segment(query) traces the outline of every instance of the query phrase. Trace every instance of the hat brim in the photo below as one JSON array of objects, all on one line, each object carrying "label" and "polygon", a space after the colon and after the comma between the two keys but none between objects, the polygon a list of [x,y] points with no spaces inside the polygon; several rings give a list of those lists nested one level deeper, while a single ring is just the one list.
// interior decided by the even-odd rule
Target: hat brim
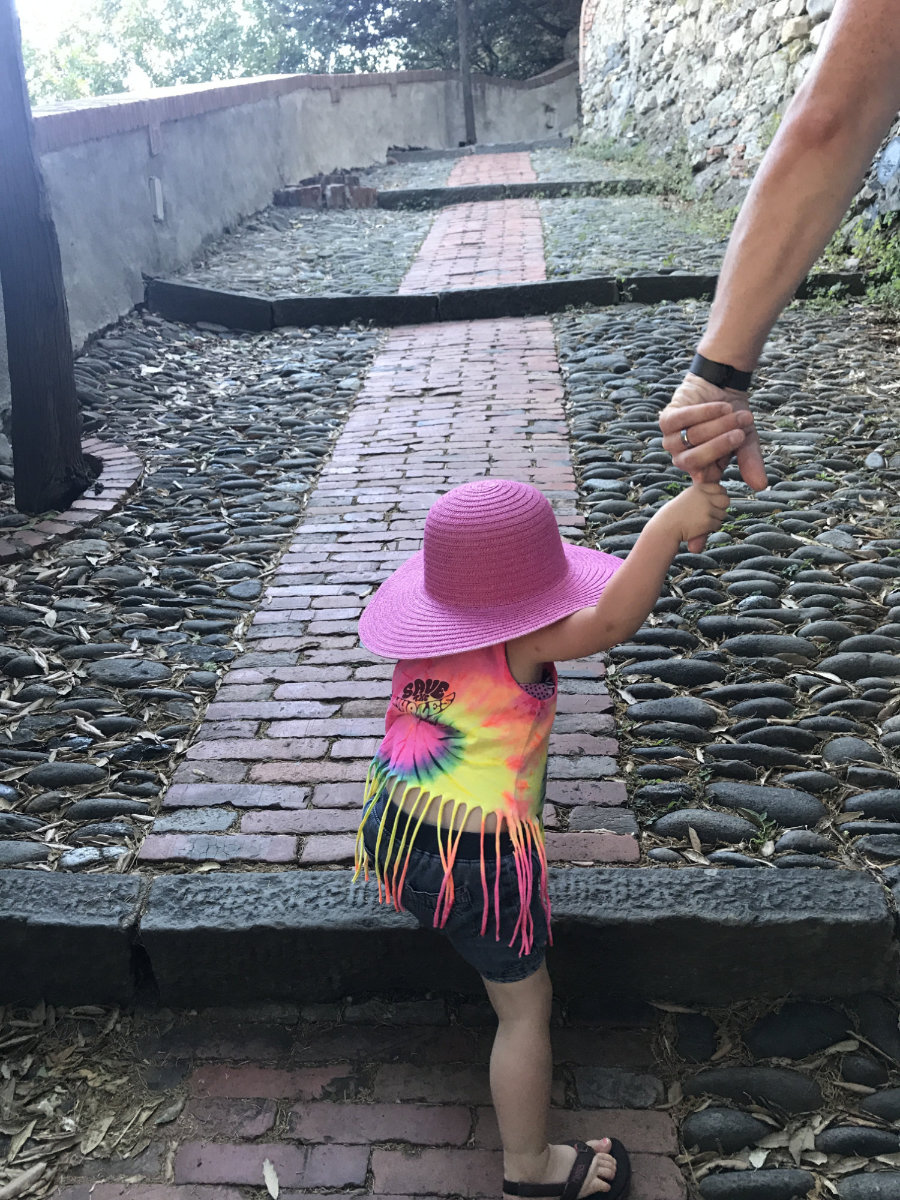
[{"label": "hat brim", "polygon": [[359,637],[367,649],[382,657],[399,658],[441,656],[479,649],[531,633],[596,602],[623,559],[600,551],[562,543],[568,568],[563,578],[546,591],[509,605],[482,607],[452,606],[440,603],[427,593],[424,580],[424,550],[416,553],[383,582],[366,607],[359,622]]}]

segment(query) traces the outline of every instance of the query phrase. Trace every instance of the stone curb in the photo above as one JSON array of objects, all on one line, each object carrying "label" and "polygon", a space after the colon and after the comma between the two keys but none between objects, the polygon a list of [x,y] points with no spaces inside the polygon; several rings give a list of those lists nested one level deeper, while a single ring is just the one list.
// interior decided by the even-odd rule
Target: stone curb
[{"label": "stone curb", "polygon": [[[343,325],[353,321],[368,321],[385,328],[412,324],[548,314],[581,305],[605,306],[627,303],[653,304],[662,301],[711,298],[717,282],[717,275],[664,272],[619,278],[603,276],[538,281],[514,285],[457,289],[436,293],[402,293],[329,296],[297,296],[273,300],[164,279],[148,279],[146,285],[146,305],[164,318],[189,323],[204,322],[247,331],[261,331],[283,326]],[[861,295],[866,289],[866,275],[855,272],[817,274],[808,278],[796,292],[801,300],[839,286],[849,295]]]},{"label": "stone curb", "polygon": [[125,447],[91,438],[82,441],[82,449],[85,454],[101,460],[103,469],[94,486],[100,488],[96,493],[90,488],[64,511],[45,515],[33,525],[5,531],[0,542],[0,564],[19,560],[83,532],[98,520],[117,510],[135,489],[143,473],[143,464],[138,456]]},{"label": "stone curb", "polygon": [[[372,887],[349,889],[347,873],[330,871],[204,875],[124,876],[70,876],[23,870],[0,872],[0,945],[4,962],[15,965],[0,983],[0,1002],[113,1003],[152,993],[165,1005],[188,1006],[269,1001],[323,1001],[372,989],[479,991],[478,978],[434,936],[417,929],[412,919],[376,904]],[[569,868],[551,869],[555,940],[551,958],[557,991],[564,996],[608,995],[714,1005],[791,993],[815,998],[897,990],[898,951],[893,917],[883,887],[856,871],[696,872]]]},{"label": "stone curb", "polygon": [[149,890],[149,881],[136,876],[108,875],[81,876],[15,869],[0,871],[0,959],[5,965],[0,980],[0,990],[11,999],[38,1000],[45,997],[61,1004],[96,1003],[127,1003],[134,999],[137,976],[134,947],[140,911]]},{"label": "stone curb", "polygon": [[586,180],[480,184],[409,189],[378,190],[376,207],[388,210],[412,209],[417,210],[436,209],[464,203],[483,202],[528,198],[548,199],[566,197],[594,197],[656,193],[661,189],[654,181],[637,178],[608,180]]},{"label": "stone curb", "polygon": [[269,331],[274,327],[273,301],[264,297],[153,278],[145,278],[145,302],[148,309],[170,320],[188,323],[202,321],[234,329],[255,332]]},{"label": "stone curb", "polygon": [[387,157],[401,163],[435,161],[445,159],[457,159],[473,155],[485,155],[505,153],[524,152],[539,149],[565,149],[572,146],[572,137],[556,137],[531,141],[493,144],[483,143],[447,149],[429,149],[405,150],[388,148]]}]

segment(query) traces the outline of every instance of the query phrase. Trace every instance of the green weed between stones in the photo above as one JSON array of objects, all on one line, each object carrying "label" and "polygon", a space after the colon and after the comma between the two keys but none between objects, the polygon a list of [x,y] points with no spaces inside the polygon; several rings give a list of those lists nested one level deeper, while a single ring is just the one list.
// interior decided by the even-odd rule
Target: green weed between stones
[{"label": "green weed between stones", "polygon": [[770,818],[766,812],[759,813],[739,807],[737,811],[757,826],[758,831],[748,843],[748,847],[751,851],[760,852],[768,843],[773,841],[779,829],[778,824]]},{"label": "green weed between stones", "polygon": [[868,229],[863,229],[861,221],[853,240],[853,248],[871,279],[867,292],[867,299],[874,305],[896,316],[900,310],[900,225],[885,222],[878,217]]},{"label": "green weed between stones", "polygon": [[[870,282],[865,295],[869,303],[886,315],[896,317],[900,311],[900,222],[881,217],[867,225],[864,218],[860,217],[844,225],[835,233],[819,260],[822,266],[831,270],[860,269],[869,276]],[[841,286],[837,285],[821,296],[804,303],[825,311],[836,308],[841,298]]]}]

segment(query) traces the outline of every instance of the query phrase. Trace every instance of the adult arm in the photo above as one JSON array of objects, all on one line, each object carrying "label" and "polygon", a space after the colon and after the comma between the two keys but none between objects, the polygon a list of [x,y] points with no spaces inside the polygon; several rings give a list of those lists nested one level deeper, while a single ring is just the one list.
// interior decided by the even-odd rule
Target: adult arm
[{"label": "adult arm", "polygon": [[[752,372],[773,324],[839,224],[881,140],[900,108],[900,4],[895,0],[838,0],[812,68],[795,96],[759,168],[731,234],[707,326],[697,348],[706,358]],[[738,419],[725,418],[725,426],[697,418],[690,410],[699,403],[725,400],[737,411],[748,409],[746,394],[720,389],[690,373],[661,417],[665,446],[677,465],[699,479],[718,478],[735,448],[743,477],[753,487],[765,486],[766,477],[754,428],[740,426]],[[696,449],[684,448],[679,430],[686,426]]]}]

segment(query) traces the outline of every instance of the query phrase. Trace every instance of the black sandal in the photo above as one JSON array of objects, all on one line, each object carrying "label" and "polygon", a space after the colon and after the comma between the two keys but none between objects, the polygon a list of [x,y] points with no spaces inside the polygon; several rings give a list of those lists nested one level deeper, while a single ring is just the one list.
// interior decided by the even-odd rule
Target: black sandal
[{"label": "black sandal", "polygon": [[[502,1190],[509,1195],[536,1198],[552,1198],[556,1200],[576,1200],[597,1152],[583,1141],[566,1143],[576,1149],[576,1159],[566,1181],[561,1184],[538,1184],[503,1181]],[[611,1138],[610,1154],[616,1161],[616,1173],[608,1191],[596,1193],[597,1200],[622,1200],[627,1194],[630,1186],[631,1172],[630,1159],[623,1145],[616,1138]]]}]

